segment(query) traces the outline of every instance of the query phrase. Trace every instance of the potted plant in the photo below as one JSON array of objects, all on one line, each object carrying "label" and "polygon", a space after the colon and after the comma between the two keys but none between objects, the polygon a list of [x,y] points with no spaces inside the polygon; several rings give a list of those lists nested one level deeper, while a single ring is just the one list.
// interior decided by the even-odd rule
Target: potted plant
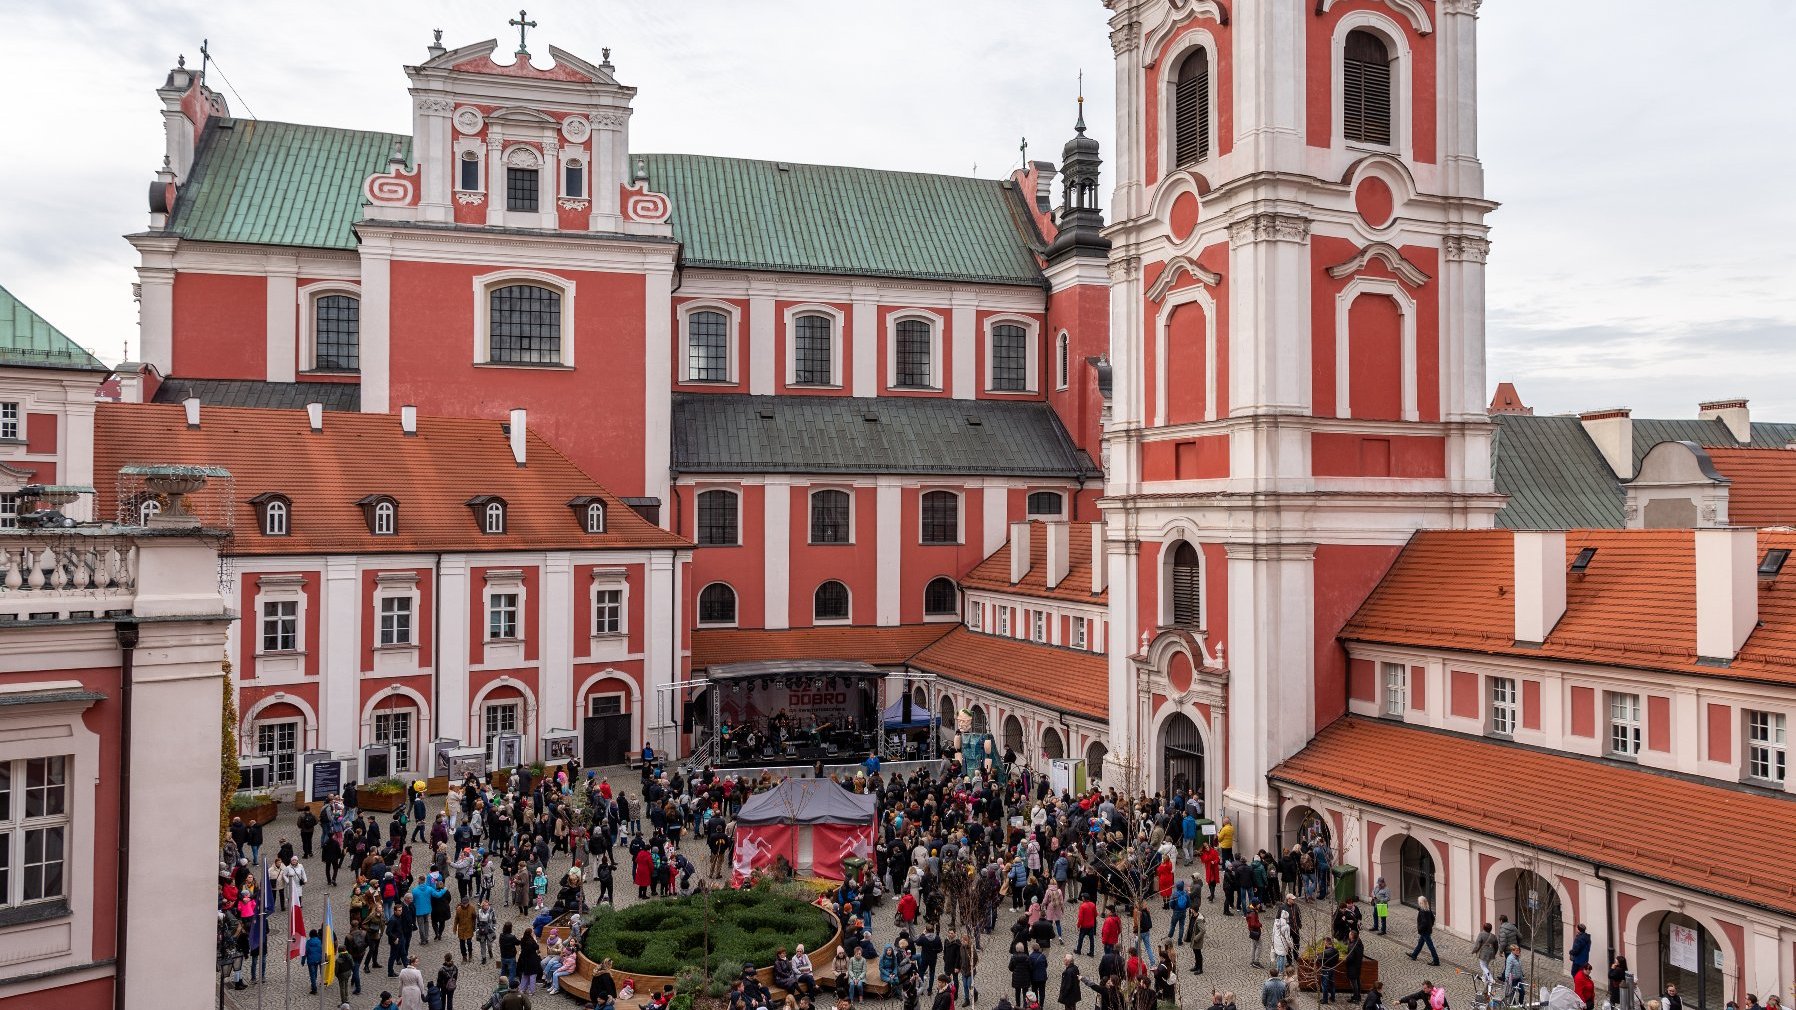
[{"label": "potted plant", "polygon": [[254,824],[266,824],[273,821],[278,811],[278,804],[274,797],[265,793],[238,792],[232,795],[229,806],[231,816],[242,820],[245,825]]},{"label": "potted plant", "polygon": [[406,800],[409,785],[400,779],[392,777],[379,778],[357,788],[357,803],[361,810],[380,812],[391,812],[397,810]]}]

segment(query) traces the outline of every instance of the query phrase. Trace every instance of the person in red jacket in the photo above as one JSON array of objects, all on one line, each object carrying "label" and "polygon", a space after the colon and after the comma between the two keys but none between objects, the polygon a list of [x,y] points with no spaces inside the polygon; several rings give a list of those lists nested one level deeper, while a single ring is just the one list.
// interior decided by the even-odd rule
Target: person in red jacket
[{"label": "person in red jacket", "polygon": [[1220,880],[1221,857],[1217,848],[1213,845],[1206,843],[1199,855],[1199,859],[1203,866],[1204,881],[1208,887],[1208,901],[1214,904],[1216,888]]},{"label": "person in red jacket", "polygon": [[1089,939],[1091,948],[1090,953],[1094,955],[1097,953],[1097,943],[1096,930],[1098,918],[1097,906],[1095,901],[1088,899],[1081,902],[1077,911],[1078,939],[1076,945],[1075,954],[1086,953],[1085,947]]},{"label": "person in red jacket", "polygon": [[1114,906],[1110,906],[1107,910],[1101,931],[1101,940],[1106,954],[1116,953],[1119,947],[1122,930],[1122,924]]},{"label": "person in red jacket", "polygon": [[648,896],[648,888],[652,882],[653,864],[653,859],[648,848],[644,847],[635,854],[634,861],[634,880],[639,890],[639,898],[645,900]]},{"label": "person in red jacket", "polygon": [[1174,871],[1171,859],[1164,858],[1157,864],[1156,871],[1158,890],[1162,898],[1163,903],[1169,901],[1174,887]]},{"label": "person in red jacket", "polygon": [[1593,980],[1590,974],[1587,962],[1578,970],[1573,979],[1573,990],[1587,1009],[1594,1006],[1595,989]]},{"label": "person in red jacket", "polygon": [[901,924],[907,927],[915,923],[918,912],[918,903],[916,898],[910,891],[906,890],[898,901],[897,912]]}]

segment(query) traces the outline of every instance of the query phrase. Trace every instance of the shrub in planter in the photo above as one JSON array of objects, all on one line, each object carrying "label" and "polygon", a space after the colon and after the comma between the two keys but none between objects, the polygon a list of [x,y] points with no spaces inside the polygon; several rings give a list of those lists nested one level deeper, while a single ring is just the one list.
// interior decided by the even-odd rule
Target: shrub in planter
[{"label": "shrub in planter", "polygon": [[385,812],[396,811],[406,798],[409,784],[400,779],[389,777],[374,780],[357,788],[357,802],[360,809]]},{"label": "shrub in planter", "polygon": [[231,817],[241,819],[245,824],[270,823],[278,813],[278,802],[269,794],[260,794],[236,793],[230,798],[229,811]]}]

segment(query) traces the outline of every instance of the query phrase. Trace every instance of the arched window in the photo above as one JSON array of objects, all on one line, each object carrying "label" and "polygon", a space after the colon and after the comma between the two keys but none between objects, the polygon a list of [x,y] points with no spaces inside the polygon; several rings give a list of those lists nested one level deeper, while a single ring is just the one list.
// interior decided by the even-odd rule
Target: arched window
[{"label": "arched window", "polygon": [[1056,374],[1056,388],[1064,390],[1068,388],[1070,381],[1070,339],[1068,334],[1064,331],[1059,334],[1057,341],[1056,359],[1057,363]]},{"label": "arched window", "polygon": [[585,529],[587,533],[597,534],[605,532],[605,511],[603,503],[595,502],[588,505],[585,512]]},{"label": "arched window", "polygon": [[1107,748],[1103,743],[1093,742],[1088,746],[1086,756],[1088,778],[1095,780],[1102,780],[1104,772],[1104,764],[1108,753]]},{"label": "arched window", "polygon": [[705,588],[700,594],[698,608],[698,620],[700,624],[735,624],[737,617],[737,603],[735,591],[729,585],[722,583],[713,583]]},{"label": "arched window", "polygon": [[263,512],[263,533],[269,536],[286,536],[289,529],[289,508],[287,502],[278,498],[267,500]]},{"label": "arched window", "polygon": [[506,153],[506,210],[514,212],[532,213],[538,211],[540,194],[539,171],[541,160],[535,151],[527,147],[517,147]]},{"label": "arched window", "polygon": [[849,616],[849,593],[847,587],[839,581],[830,580],[821,584],[814,593],[814,621],[832,621],[847,620]]},{"label": "arched window", "polygon": [[708,490],[697,495],[697,543],[702,546],[734,546],[738,544],[738,503],[736,494],[726,490]]},{"label": "arched window", "polygon": [[707,310],[690,313],[688,319],[688,380],[693,381],[729,381],[728,328],[728,317],[722,312]]},{"label": "arched window", "polygon": [[1175,549],[1171,563],[1170,582],[1170,592],[1172,605],[1172,625],[1179,627],[1197,629],[1201,627],[1202,611],[1201,563],[1198,551],[1188,542],[1180,541]]},{"label": "arched window", "polygon": [[1382,145],[1392,143],[1392,63],[1389,48],[1384,40],[1371,31],[1359,29],[1350,32],[1345,39],[1342,88],[1343,104],[1343,134],[1346,141]]},{"label": "arched window", "polygon": [[460,168],[458,189],[465,191],[478,191],[480,187],[480,157],[477,151],[469,150],[462,153],[459,164]]},{"label": "arched window", "polygon": [[1514,883],[1513,907],[1509,909],[1512,919],[1518,926],[1520,946],[1545,957],[1557,959],[1562,956],[1564,930],[1558,892],[1546,878],[1530,870],[1520,870],[1516,875]]},{"label": "arched window", "polygon": [[991,388],[995,391],[1025,391],[1028,387],[1028,334],[1023,326],[1007,323],[994,326],[991,332]]},{"label": "arched window", "polygon": [[1064,513],[1064,498],[1060,493],[1052,491],[1038,491],[1029,494],[1026,505],[1028,515],[1032,517],[1058,517]]},{"label": "arched window", "polygon": [[1400,863],[1399,890],[1400,900],[1404,905],[1416,906],[1419,899],[1426,899],[1432,903],[1435,899],[1435,863],[1425,844],[1413,836],[1405,836],[1400,848]]},{"label": "arched window", "polygon": [[375,504],[373,514],[372,532],[376,535],[393,535],[396,531],[396,507],[391,501],[382,501]]},{"label": "arched window", "polygon": [[158,500],[151,498],[145,500],[139,505],[139,526],[150,526],[151,522],[161,511],[161,505]]},{"label": "arched window", "polygon": [[528,284],[511,284],[493,288],[490,293],[489,336],[489,360],[493,362],[521,364],[561,364],[562,297],[560,292],[543,286]]},{"label": "arched window", "polygon": [[1209,53],[1200,46],[1186,56],[1179,66],[1173,89],[1173,127],[1175,139],[1175,165],[1182,166],[1201,162],[1209,156],[1211,130]]},{"label": "arched window", "polygon": [[921,497],[921,543],[935,545],[959,543],[959,497],[953,492],[938,490],[924,493]]},{"label": "arched window", "polygon": [[847,491],[828,489],[814,492],[810,499],[810,541],[815,544],[846,544],[851,542],[850,519],[850,498]]},{"label": "arched window", "polygon": [[973,705],[969,712],[971,719],[970,731],[978,733],[989,733],[990,728],[987,715],[983,707],[979,705]]},{"label": "arched window", "polygon": [[340,294],[329,294],[315,299],[313,326],[314,342],[312,366],[315,370],[353,372],[359,370],[359,299],[355,296]]},{"label": "arched window", "polygon": [[958,592],[954,581],[946,577],[939,577],[930,581],[925,588],[924,599],[924,615],[929,616],[952,616],[958,613]]},{"label": "arched window", "polygon": [[503,504],[495,501],[485,504],[483,512],[483,532],[490,534],[501,534],[505,532],[505,508]]},{"label": "arched window", "polygon": [[834,380],[833,353],[833,320],[828,316],[820,314],[805,314],[797,317],[794,323],[793,385],[832,385]]},{"label": "arched window", "polygon": [[577,159],[569,159],[565,165],[565,190],[564,195],[570,198],[584,198],[584,163]]},{"label": "arched window", "polygon": [[927,320],[911,318],[898,321],[896,325],[896,386],[911,388],[932,388],[934,384],[931,359],[933,340],[932,328]]}]

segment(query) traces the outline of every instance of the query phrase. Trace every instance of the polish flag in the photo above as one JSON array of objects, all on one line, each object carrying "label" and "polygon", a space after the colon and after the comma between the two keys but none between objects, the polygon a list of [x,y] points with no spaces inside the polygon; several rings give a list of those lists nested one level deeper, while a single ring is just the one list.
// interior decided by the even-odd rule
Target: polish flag
[{"label": "polish flag", "polygon": [[289,960],[301,957],[303,953],[307,937],[302,911],[299,902],[294,902],[291,907],[290,925]]}]

